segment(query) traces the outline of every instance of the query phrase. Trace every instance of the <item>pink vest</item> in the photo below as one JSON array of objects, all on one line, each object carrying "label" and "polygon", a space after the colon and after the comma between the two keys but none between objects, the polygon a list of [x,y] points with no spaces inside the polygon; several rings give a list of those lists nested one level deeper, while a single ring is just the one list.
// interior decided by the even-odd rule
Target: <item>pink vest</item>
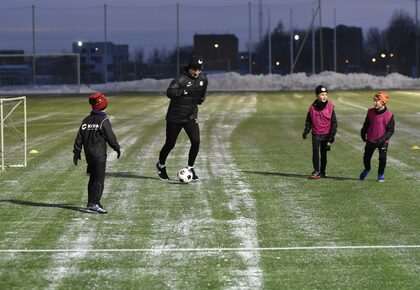
[{"label": "pink vest", "polygon": [[309,110],[312,122],[312,132],[315,134],[328,134],[330,130],[331,124],[332,113],[334,109],[334,104],[333,106],[332,102],[329,101],[324,109],[320,111],[316,109],[314,105],[311,105],[310,110]]},{"label": "pink vest", "polygon": [[[386,127],[390,120],[393,115],[393,113],[387,109],[387,111],[381,114],[376,114],[374,108],[370,108],[367,113],[368,118],[370,122],[370,124],[367,133],[367,140],[373,143],[378,139],[384,135],[386,131]],[[386,143],[389,143],[389,140],[387,140]]]}]

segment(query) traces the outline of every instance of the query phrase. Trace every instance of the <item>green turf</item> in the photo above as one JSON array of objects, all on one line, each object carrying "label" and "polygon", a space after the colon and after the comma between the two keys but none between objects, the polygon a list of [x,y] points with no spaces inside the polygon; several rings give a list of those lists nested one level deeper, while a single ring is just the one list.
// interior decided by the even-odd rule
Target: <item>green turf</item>
[{"label": "green turf", "polygon": [[[339,289],[420,289],[420,198],[419,194],[420,164],[420,150],[410,150],[413,145],[420,146],[420,93],[413,91],[390,91],[389,108],[395,113],[396,131],[390,143],[384,184],[376,182],[377,152],[372,160],[373,170],[364,182],[357,180],[362,167],[363,143],[358,135],[368,109],[372,103],[373,91],[333,91],[328,95],[335,106],[338,122],[338,133],[328,157],[328,179],[312,180],[306,178],[311,172],[311,141],[301,137],[308,108],[314,97],[312,92],[244,93],[211,93],[200,110],[201,145],[196,167],[200,182],[188,184],[161,181],[157,178],[154,167],[165,136],[165,116],[168,99],[159,94],[110,94],[108,112],[123,153],[118,161],[115,153],[109,150],[106,183],[102,203],[111,213],[104,215],[86,213],[87,179],[84,159],[76,168],[72,163],[72,148],[79,124],[89,110],[87,96],[33,96],[28,98],[28,150],[37,149],[39,153],[29,155],[27,168],[8,168],[0,176],[0,289]],[[185,133],[181,133],[177,145],[168,158],[168,173],[174,180],[177,170],[186,165],[189,143]],[[418,246],[411,248],[313,248],[328,246]]]}]

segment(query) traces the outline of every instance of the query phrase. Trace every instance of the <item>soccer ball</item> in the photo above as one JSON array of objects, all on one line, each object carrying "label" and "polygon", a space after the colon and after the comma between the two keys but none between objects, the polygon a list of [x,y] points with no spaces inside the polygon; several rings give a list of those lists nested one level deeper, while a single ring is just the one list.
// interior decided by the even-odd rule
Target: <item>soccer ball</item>
[{"label": "soccer ball", "polygon": [[192,173],[188,168],[181,168],[183,169],[179,170],[178,175],[177,175],[180,182],[184,183],[188,183],[192,181],[193,174]]}]

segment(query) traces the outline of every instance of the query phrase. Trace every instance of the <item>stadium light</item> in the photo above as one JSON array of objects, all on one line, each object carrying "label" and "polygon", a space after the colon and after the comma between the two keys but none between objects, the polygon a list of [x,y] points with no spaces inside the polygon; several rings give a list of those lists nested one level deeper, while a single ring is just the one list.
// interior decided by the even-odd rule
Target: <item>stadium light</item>
[{"label": "stadium light", "polygon": [[294,38],[297,42],[300,38],[301,37],[297,34],[296,35],[295,33]]},{"label": "stadium light", "polygon": [[216,42],[214,45],[215,48],[218,48],[219,46],[218,42],[217,44]]},{"label": "stadium light", "polygon": [[376,58],[373,57],[371,60],[373,64],[374,63],[376,62]]},{"label": "stadium light", "polygon": [[276,61],[275,64],[277,66],[281,65],[280,64],[280,61]]},{"label": "stadium light", "polygon": [[82,47],[83,46],[83,42],[82,41],[78,41],[77,43],[78,47]]},{"label": "stadium light", "polygon": [[383,52],[380,56],[382,57],[380,58],[385,58],[386,56],[385,52],[384,54]]}]

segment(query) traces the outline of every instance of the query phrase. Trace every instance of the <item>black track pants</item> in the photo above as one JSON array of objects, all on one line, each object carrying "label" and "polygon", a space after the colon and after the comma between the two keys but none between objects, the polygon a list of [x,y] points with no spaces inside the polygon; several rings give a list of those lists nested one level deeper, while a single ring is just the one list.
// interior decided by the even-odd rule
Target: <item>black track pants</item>
[{"label": "black track pants", "polygon": [[200,141],[200,131],[199,126],[195,119],[185,123],[175,123],[167,122],[166,127],[166,139],[165,143],[160,152],[159,157],[159,163],[164,165],[169,154],[171,150],[175,147],[176,141],[181,130],[184,129],[190,139],[191,145],[189,152],[188,166],[194,166],[195,161],[199,151]]},{"label": "black track pants", "polygon": [[318,139],[318,138],[313,137],[312,140],[312,158],[313,166],[314,170],[324,174],[326,173],[327,159],[327,149],[326,151],[327,145],[327,141],[323,141]]},{"label": "black track pants", "polygon": [[88,172],[90,175],[88,186],[88,203],[92,203],[99,204],[103,193],[104,187],[105,176],[106,162],[90,162],[88,165]]},{"label": "black track pants", "polygon": [[379,154],[379,161],[378,174],[384,174],[387,158],[387,152],[388,144],[384,144],[378,147],[373,143],[369,142],[366,142],[363,159],[365,169],[370,171],[371,167],[371,159],[376,148],[378,148]]}]

